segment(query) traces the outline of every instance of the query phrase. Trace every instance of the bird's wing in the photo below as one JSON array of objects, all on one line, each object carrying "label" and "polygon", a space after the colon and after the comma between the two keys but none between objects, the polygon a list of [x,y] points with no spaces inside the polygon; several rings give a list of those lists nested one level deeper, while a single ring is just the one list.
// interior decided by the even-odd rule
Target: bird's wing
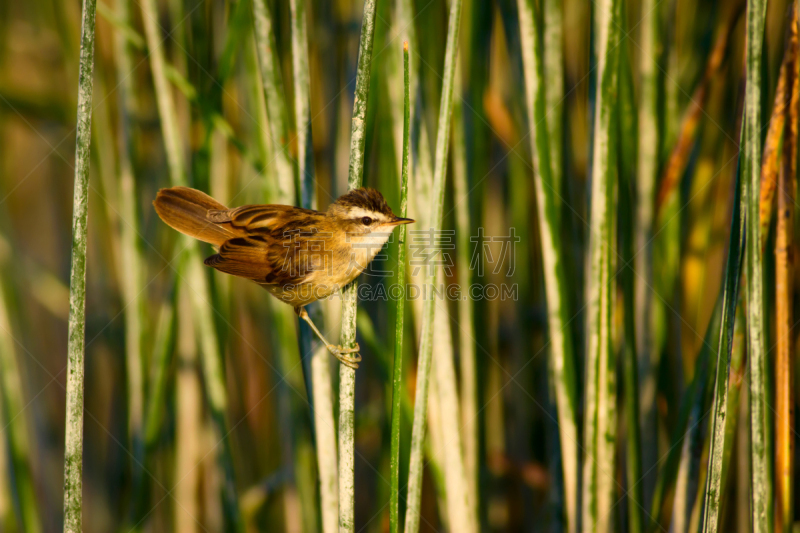
[{"label": "bird's wing", "polygon": [[222,272],[248,279],[261,284],[269,285],[273,284],[284,285],[298,281],[298,275],[293,270],[293,264],[286,250],[281,250],[281,244],[267,245],[268,237],[249,236],[231,239],[225,242],[220,248],[219,253],[206,258],[205,264]]},{"label": "bird's wing", "polygon": [[317,219],[325,215],[319,212],[281,205],[250,205],[228,210],[209,211],[207,217],[211,222],[230,229],[237,237],[227,240],[220,246],[219,253],[206,259],[205,264],[225,273],[249,279],[263,285],[296,285],[303,282],[319,261],[309,251],[308,236],[317,225]]},{"label": "bird's wing", "polygon": [[232,209],[218,210],[210,210],[207,215],[209,221],[229,227],[235,232],[245,234],[255,234],[272,233],[288,223],[299,220],[306,220],[310,217],[325,216],[316,211],[299,208],[293,206],[272,204],[247,205]]}]

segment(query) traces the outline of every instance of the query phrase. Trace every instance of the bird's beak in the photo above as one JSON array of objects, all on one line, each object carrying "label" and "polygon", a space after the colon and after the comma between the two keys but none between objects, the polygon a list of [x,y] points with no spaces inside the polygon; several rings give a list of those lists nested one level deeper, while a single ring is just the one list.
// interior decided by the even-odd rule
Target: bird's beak
[{"label": "bird's beak", "polygon": [[416,221],[412,219],[396,217],[396,218],[389,222],[390,225],[396,226],[398,225],[414,223]]}]

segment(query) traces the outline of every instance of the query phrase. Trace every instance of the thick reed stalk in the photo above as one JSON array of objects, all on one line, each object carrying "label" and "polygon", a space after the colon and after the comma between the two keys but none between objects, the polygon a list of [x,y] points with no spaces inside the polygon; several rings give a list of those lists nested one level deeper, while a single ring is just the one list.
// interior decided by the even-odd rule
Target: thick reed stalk
[{"label": "thick reed stalk", "polygon": [[798,47],[800,43],[798,36],[798,23],[800,19],[795,1],[795,8],[790,21],[790,36],[787,53],[792,57],[787,78],[788,94],[786,98],[788,107],[783,147],[782,167],[779,175],[775,261],[776,305],[776,338],[775,375],[776,403],[775,408],[775,464],[776,520],[775,529],[784,533],[792,531],[794,516],[793,510],[794,468],[794,346],[793,321],[794,271],[793,267],[795,194],[797,165],[798,106],[800,102],[800,85],[798,81]]},{"label": "thick reed stalk", "polygon": [[[390,533],[399,533],[401,529],[399,511],[400,434],[402,387],[404,319],[405,311],[405,297],[397,299],[395,333],[394,360],[392,372],[392,397],[390,451]],[[410,155],[410,107],[409,84],[409,58],[408,41],[403,44],[404,100],[403,143],[402,156],[400,198],[400,217],[406,218]],[[406,261],[406,228],[403,224],[399,229],[398,242],[397,279],[401,284],[405,281]]]},{"label": "thick reed stalk", "polygon": [[546,103],[545,52],[538,36],[542,30],[541,12],[534,9],[533,0],[518,0],[523,62],[526,84],[526,98],[529,127],[533,130],[530,135],[537,168],[534,177],[542,244],[542,254],[548,312],[548,326],[552,371],[557,404],[567,522],[569,531],[577,531],[578,451],[576,375],[572,338],[569,331],[570,315],[567,304],[568,300],[566,279],[560,235],[559,185],[552,170],[558,163],[551,163],[551,154],[548,121]]},{"label": "thick reed stalk", "polygon": [[[375,0],[365,0],[359,50],[351,134],[348,185],[349,191],[362,186],[364,164],[364,153],[366,138],[366,117],[369,93],[369,86],[375,24]],[[354,516],[355,493],[354,486],[354,424],[355,370],[340,363],[339,405],[339,531],[352,533],[355,529]],[[356,342],[357,292],[357,279],[343,290],[341,344],[346,348],[354,347]]]},{"label": "thick reed stalk", "polygon": [[748,340],[748,358],[750,370],[752,489],[751,496],[752,525],[754,533],[767,533],[772,531],[773,513],[772,507],[771,458],[769,442],[770,399],[765,332],[766,324],[763,261],[760,239],[760,205],[761,137],[761,88],[762,48],[765,23],[766,0],[754,0],[747,3],[745,122],[742,144],[742,177],[743,187],[742,200],[746,206],[746,239],[745,262]]},{"label": "thick reed stalk", "polygon": [[70,309],[68,325],[68,352],[66,410],[64,493],[64,531],[68,533],[80,533],[82,529],[82,472],[83,438],[85,316],[86,281],[86,250],[88,234],[88,198],[93,84],[96,0],[84,0],[83,7],[79,69],[79,77],[72,234],[72,253],[70,283]]},{"label": "thick reed stalk", "polygon": [[[427,396],[431,364],[434,318],[434,299],[428,298],[424,303],[415,398],[415,406],[411,444],[408,491],[405,528],[405,533],[416,533],[419,529],[422,490],[423,448],[427,415]],[[435,158],[433,187],[430,205],[430,227],[434,232],[442,229],[444,197],[453,98],[453,84],[457,55],[462,1],[452,0],[450,7],[442,91],[439,112]],[[436,271],[431,265],[426,265],[425,285],[432,289],[436,284]]]},{"label": "thick reed stalk", "polygon": [[616,366],[612,343],[612,303],[614,299],[614,260],[615,211],[614,206],[616,167],[616,96],[618,88],[618,65],[621,4],[620,0],[606,0],[598,5],[598,77],[594,131],[591,204],[589,268],[587,299],[587,321],[588,349],[586,359],[586,373],[584,439],[586,454],[583,465],[582,508],[582,528],[602,532],[609,531],[613,520],[611,510],[613,495],[615,464],[614,448],[616,437]]},{"label": "thick reed stalk", "polygon": [[[242,528],[235,485],[233,463],[226,421],[227,395],[222,357],[216,329],[212,314],[212,302],[208,279],[203,270],[202,261],[197,243],[187,239],[181,240],[188,252],[186,277],[183,281],[191,294],[194,310],[194,319],[202,356],[201,362],[206,386],[207,398],[218,437],[221,441],[218,460],[224,476],[222,495],[226,519],[237,531]],[[143,25],[149,52],[150,63],[170,174],[171,185],[187,185],[187,178],[178,125],[177,113],[166,73],[166,63],[158,23],[158,18],[155,0],[144,0],[141,4]]]}]

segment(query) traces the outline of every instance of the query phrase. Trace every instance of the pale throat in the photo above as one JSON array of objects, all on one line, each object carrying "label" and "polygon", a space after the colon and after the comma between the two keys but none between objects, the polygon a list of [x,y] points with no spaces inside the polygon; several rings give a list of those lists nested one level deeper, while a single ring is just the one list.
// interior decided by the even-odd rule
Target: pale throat
[{"label": "pale throat", "polygon": [[367,266],[381,250],[388,241],[391,236],[393,228],[389,225],[381,225],[373,229],[373,231],[367,234],[351,234],[349,238],[351,245],[351,257],[359,271],[363,271]]}]

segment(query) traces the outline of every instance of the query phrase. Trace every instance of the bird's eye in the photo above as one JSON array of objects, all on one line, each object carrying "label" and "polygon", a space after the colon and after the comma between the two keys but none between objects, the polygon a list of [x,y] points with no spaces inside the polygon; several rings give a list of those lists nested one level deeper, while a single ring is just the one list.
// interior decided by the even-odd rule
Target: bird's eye
[{"label": "bird's eye", "polygon": [[367,226],[371,225],[373,221],[372,218],[366,216],[361,219],[362,225],[363,223],[366,227]]}]

